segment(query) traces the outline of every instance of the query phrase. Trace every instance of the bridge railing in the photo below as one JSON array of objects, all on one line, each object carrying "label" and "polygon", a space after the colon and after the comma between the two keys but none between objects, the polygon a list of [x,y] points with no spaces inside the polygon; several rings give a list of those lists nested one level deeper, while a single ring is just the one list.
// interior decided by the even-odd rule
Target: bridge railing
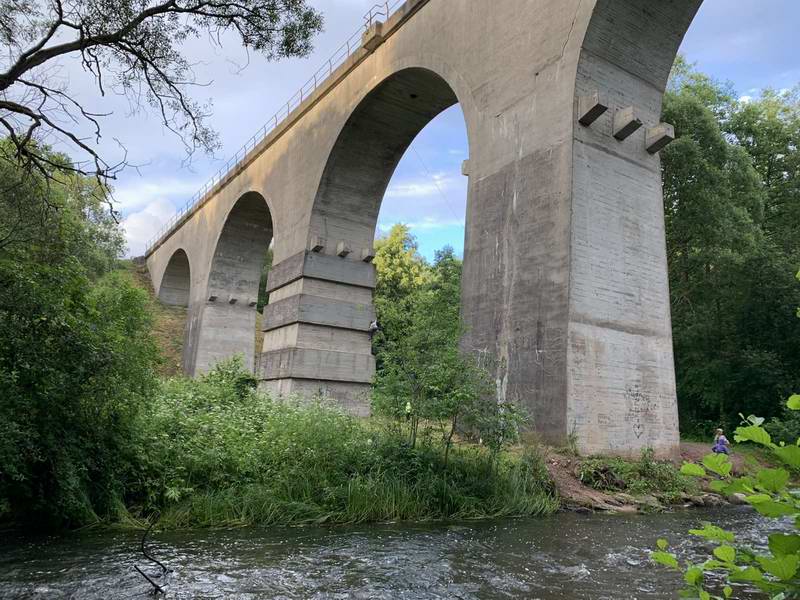
[{"label": "bridge railing", "polygon": [[363,34],[377,21],[386,21],[395,9],[406,0],[392,0],[374,5],[364,16],[364,24],[358,28],[291,98],[228,160],[206,182],[159,230],[147,243],[146,254],[173,229],[186,214],[190,213],[213,188],[220,182],[265,138],[273,131],[324,82],[353,54],[361,48]]}]

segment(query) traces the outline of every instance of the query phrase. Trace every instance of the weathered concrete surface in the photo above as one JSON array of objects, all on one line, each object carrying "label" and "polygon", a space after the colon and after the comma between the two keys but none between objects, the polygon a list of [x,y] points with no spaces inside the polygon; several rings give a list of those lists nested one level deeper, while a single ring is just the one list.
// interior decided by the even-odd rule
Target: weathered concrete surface
[{"label": "weathered concrete surface", "polygon": [[166,266],[178,250],[185,251],[191,266],[190,318],[185,368],[191,373],[208,369],[215,361],[236,351],[252,356],[252,336],[244,335],[255,314],[243,299],[256,296],[257,267],[274,234],[274,265],[269,281],[270,303],[264,314],[265,339],[255,366],[264,386],[278,393],[329,394],[360,415],[368,411],[369,380],[374,370],[368,334],[375,271],[370,262],[379,206],[394,169],[413,138],[432,118],[456,102],[462,103],[471,153],[463,168],[469,179],[462,311],[468,328],[464,347],[496,357],[498,397],[521,404],[532,417],[532,427],[549,441],[558,442],[575,433],[582,451],[636,454],[647,445],[666,455],[677,449],[677,423],[659,163],[647,131],[658,128],[663,91],[672,61],[701,0],[409,0],[391,19],[364,37],[367,43],[237,167],[174,232],[165,237],[147,257],[154,284],[172,298],[176,285]]},{"label": "weathered concrete surface", "polygon": [[189,306],[189,300],[191,276],[189,260],[184,250],[179,249],[172,255],[164,273],[158,294],[159,300],[168,305],[187,307]]}]

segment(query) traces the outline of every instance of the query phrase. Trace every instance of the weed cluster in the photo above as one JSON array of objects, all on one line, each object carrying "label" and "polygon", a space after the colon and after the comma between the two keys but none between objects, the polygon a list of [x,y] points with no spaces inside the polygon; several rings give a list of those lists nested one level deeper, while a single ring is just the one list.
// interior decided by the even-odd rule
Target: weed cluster
[{"label": "weed cluster", "polygon": [[593,457],[582,461],[578,468],[579,479],[585,484],[601,491],[624,492],[636,495],[653,494],[671,503],[679,500],[682,494],[696,492],[697,484],[691,479],[685,476],[670,462],[655,460],[652,449],[645,449],[639,461],[630,461],[619,458]]},{"label": "weed cluster", "polygon": [[455,519],[544,514],[554,511],[559,505],[541,457],[534,452],[494,454],[482,447],[454,447],[446,465],[440,447],[422,442],[410,448],[407,435],[379,422],[359,420],[321,402],[277,401],[255,391],[255,381],[235,362],[225,363],[199,380],[176,379],[164,383],[149,415],[141,420],[139,446],[143,453],[130,500],[133,514],[147,514],[154,509],[162,511],[161,525],[168,527],[218,526],[365,522],[369,521]]}]

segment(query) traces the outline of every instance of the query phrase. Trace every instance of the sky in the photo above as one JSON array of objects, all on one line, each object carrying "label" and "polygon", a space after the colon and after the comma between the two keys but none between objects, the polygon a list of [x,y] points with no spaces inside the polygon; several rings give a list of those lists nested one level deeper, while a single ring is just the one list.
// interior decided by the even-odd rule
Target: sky
[{"label": "sky", "polygon": [[[175,135],[164,130],[155,114],[145,112],[132,113],[125,100],[112,94],[98,104],[91,85],[76,64],[64,66],[66,75],[92,107],[114,114],[103,121],[103,148],[108,154],[120,153],[117,140],[126,147],[128,162],[137,166],[123,171],[115,185],[115,195],[126,232],[130,255],[142,255],[147,240],[199,189],[208,178],[283,105],[358,27],[375,0],[310,0],[326,17],[325,31],[315,41],[315,51],[307,58],[269,63],[257,55],[248,56],[233,44],[220,49],[199,40],[186,50],[196,59],[198,79],[208,84],[193,91],[195,100],[213,100],[213,111],[208,123],[221,134],[222,147],[213,158],[196,154],[188,165],[184,148]],[[682,45],[682,53],[701,70],[720,80],[732,82],[740,96],[755,96],[764,87],[789,88],[800,83],[800,53],[796,52],[797,27],[800,22],[800,0],[706,0]],[[431,259],[435,251],[448,244],[462,254],[467,181],[461,174],[461,163],[468,155],[466,132],[460,108],[456,105],[435,119],[417,137],[398,166],[383,202],[379,219],[379,235],[399,221],[409,225],[423,255]]]}]

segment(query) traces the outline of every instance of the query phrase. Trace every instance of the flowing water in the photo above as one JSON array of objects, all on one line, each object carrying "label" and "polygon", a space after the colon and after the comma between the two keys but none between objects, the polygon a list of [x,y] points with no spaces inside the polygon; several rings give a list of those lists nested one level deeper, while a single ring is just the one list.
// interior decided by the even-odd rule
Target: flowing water
[{"label": "flowing water", "polygon": [[[468,599],[676,599],[681,577],[649,562],[648,553],[660,536],[672,540],[683,558],[705,558],[709,546],[685,532],[707,519],[735,531],[743,539],[754,541],[765,523],[748,508],[698,509],[648,515],[624,515],[560,513],[547,518],[429,525],[390,524],[341,527],[246,529],[153,534],[147,548],[173,571],[156,581],[165,586],[168,599],[418,599],[429,598]],[[159,571],[138,552],[139,534],[93,531],[58,537],[35,537],[0,532],[0,599],[27,598],[124,599],[149,598],[151,587],[132,567],[138,563],[147,574]],[[739,589],[736,598],[757,597]]]}]

